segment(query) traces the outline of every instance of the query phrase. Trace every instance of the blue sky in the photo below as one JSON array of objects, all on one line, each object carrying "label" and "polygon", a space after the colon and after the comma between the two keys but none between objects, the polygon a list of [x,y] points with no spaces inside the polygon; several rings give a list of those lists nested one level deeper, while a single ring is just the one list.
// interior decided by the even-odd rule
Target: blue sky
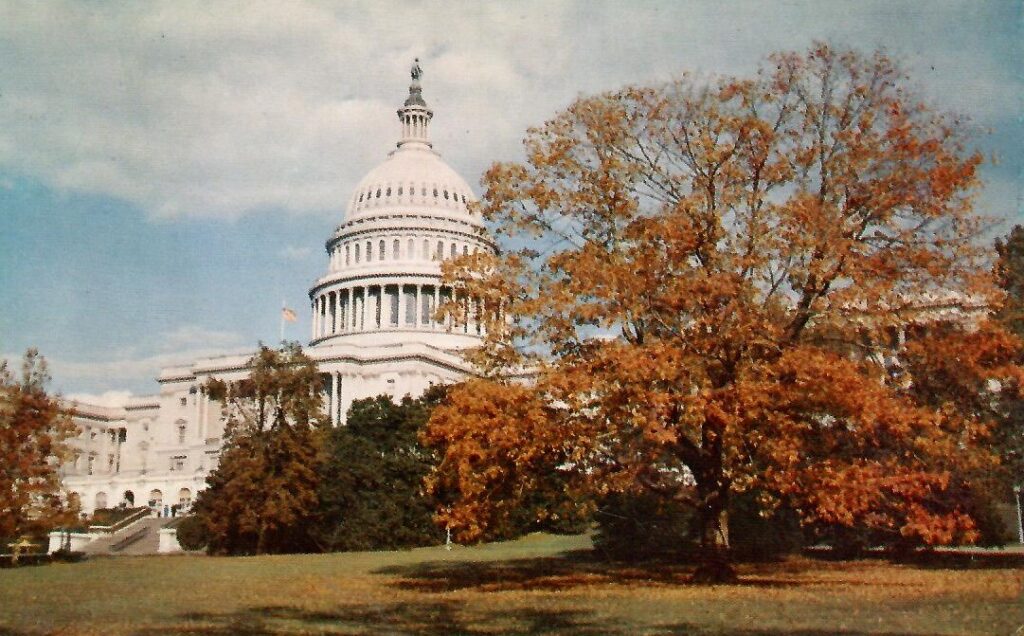
[{"label": "blue sky", "polygon": [[978,210],[1004,220],[1000,234],[1021,219],[1024,130],[1021,69],[1024,16],[1023,0],[980,2],[530,2],[497,4],[412,2],[340,3],[265,2],[43,3],[0,1],[0,355],[17,358],[26,347],[37,346],[50,361],[55,388],[69,395],[98,394],[108,401],[155,390],[158,368],[276,340],[281,300],[300,313],[288,336],[304,339],[308,332],[307,288],[327,267],[322,244],[342,218],[351,187],[392,148],[398,131],[394,113],[404,97],[410,61],[417,55],[425,71],[424,95],[434,110],[434,147],[473,185],[491,161],[520,158],[520,141],[527,126],[540,124],[580,94],[666,79],[688,70],[701,76],[751,73],[771,51],[807,48],[816,38],[869,51],[881,46],[903,62],[920,90],[933,105],[972,116],[982,151],[998,160],[985,166]]}]

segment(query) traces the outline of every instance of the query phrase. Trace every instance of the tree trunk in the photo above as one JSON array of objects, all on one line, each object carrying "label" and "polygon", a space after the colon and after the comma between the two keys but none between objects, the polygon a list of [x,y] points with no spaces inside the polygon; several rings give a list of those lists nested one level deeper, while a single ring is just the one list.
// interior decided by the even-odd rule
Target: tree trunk
[{"label": "tree trunk", "polygon": [[266,522],[261,522],[259,529],[256,548],[256,555],[261,555],[265,553],[265,549],[267,526]]},{"label": "tree trunk", "polygon": [[728,521],[728,485],[722,483],[721,479],[716,479],[710,484],[704,482],[697,485],[701,503],[701,508],[698,513],[698,519],[700,534],[700,561],[690,580],[696,583],[736,583],[737,576],[731,562]]}]

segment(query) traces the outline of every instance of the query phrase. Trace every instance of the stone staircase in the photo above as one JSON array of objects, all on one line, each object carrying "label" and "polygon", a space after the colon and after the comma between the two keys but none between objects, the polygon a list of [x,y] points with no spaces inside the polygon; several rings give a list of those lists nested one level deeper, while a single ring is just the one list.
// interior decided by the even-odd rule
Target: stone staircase
[{"label": "stone staircase", "polygon": [[95,540],[85,546],[83,552],[91,556],[120,556],[158,554],[159,542],[159,529],[175,520],[166,518],[144,518],[112,534]]}]

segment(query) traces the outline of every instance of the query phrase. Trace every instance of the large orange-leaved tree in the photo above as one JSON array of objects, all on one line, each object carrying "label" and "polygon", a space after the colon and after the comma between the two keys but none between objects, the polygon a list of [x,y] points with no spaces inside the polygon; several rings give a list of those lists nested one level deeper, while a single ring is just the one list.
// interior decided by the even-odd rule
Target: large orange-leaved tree
[{"label": "large orange-leaved tree", "polygon": [[35,349],[29,349],[23,358],[20,374],[16,375],[10,371],[6,360],[0,360],[0,541],[4,541],[0,548],[7,549],[6,541],[23,534],[32,535],[75,520],[78,513],[78,502],[66,499],[61,486],[60,465],[71,458],[72,450],[66,441],[78,432],[71,418],[71,411],[62,404],[59,398],[48,393],[47,388],[50,378],[45,361]]},{"label": "large orange-leaved tree", "polygon": [[[991,413],[980,407],[988,391],[1017,391],[1016,339],[987,321],[985,308],[1000,300],[989,275],[989,258],[977,240],[983,221],[972,209],[980,157],[972,151],[964,122],[917,101],[899,67],[883,53],[864,55],[819,44],[805,53],[776,54],[758,75],[706,83],[690,78],[581,98],[525,138],[525,162],[495,164],[484,176],[483,212],[506,247],[498,256],[472,255],[446,263],[446,276],[460,292],[447,308],[455,322],[468,316],[463,297],[482,298],[488,336],[471,355],[482,373],[454,390],[431,419],[424,438],[445,453],[428,484],[448,497],[439,519],[464,540],[480,539],[551,484],[584,498],[619,492],[651,491],[694,506],[702,555],[697,580],[725,580],[734,576],[729,560],[728,503],[738,493],[755,492],[766,514],[783,501],[809,523],[868,528],[931,544],[973,540],[977,529],[960,495],[992,459],[982,445]],[[963,379],[978,402],[965,401],[938,380],[944,354],[970,357],[970,376]]]}]

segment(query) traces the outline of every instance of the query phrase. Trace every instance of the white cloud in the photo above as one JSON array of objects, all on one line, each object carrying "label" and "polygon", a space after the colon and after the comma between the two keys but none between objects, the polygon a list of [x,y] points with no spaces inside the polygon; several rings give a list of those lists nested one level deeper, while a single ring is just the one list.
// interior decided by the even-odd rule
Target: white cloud
[{"label": "white cloud", "polygon": [[213,349],[236,348],[243,344],[241,336],[235,332],[212,330],[194,325],[181,325],[172,331],[161,334],[157,340],[159,348],[164,351],[175,352],[197,348],[206,349]]},{"label": "white cloud", "polygon": [[145,355],[118,357],[88,361],[78,361],[55,357],[47,358],[54,375],[59,375],[63,381],[80,386],[99,387],[131,385],[136,387],[142,383],[156,388],[154,381],[162,369],[169,367],[192,364],[199,359],[232,353],[243,353],[245,348],[200,347],[191,349]]},{"label": "white cloud", "polygon": [[135,395],[130,391],[124,391],[110,390],[99,394],[85,393],[72,393],[65,396],[66,399],[77,402],[96,406],[113,407],[119,407],[124,406],[126,402]]},{"label": "white cloud", "polygon": [[[156,389],[156,379],[162,369],[175,366],[190,365],[203,358],[232,354],[252,353],[257,345],[246,343],[240,335],[232,332],[213,330],[194,325],[183,325],[171,331],[153,335],[152,341],[102,355],[96,355],[87,360],[77,360],[52,355],[46,357],[50,372],[64,384],[84,388],[67,396],[96,404],[112,403],[135,392],[147,393]],[[11,366],[16,369],[20,355],[8,353],[0,357],[6,358]],[[131,387],[132,391],[115,390],[111,387]],[[95,399],[102,402],[89,401]]]},{"label": "white cloud", "polygon": [[279,255],[286,260],[297,261],[303,261],[312,256],[313,252],[312,248],[308,246],[301,246],[287,245],[279,251]]},{"label": "white cloud", "polygon": [[149,3],[5,2],[0,11],[0,168],[36,178],[53,187],[115,196],[133,202],[154,216],[235,216],[269,208],[298,213],[339,213],[358,179],[385,155],[398,131],[393,112],[403,99],[411,57],[421,56],[426,73],[424,95],[435,111],[437,148],[472,181],[490,161],[517,156],[523,130],[550,117],[579,93],[667,78],[683,70],[748,73],[768,51],[804,47],[813,39],[828,38],[869,49],[882,44],[907,61],[930,95],[985,122],[1012,119],[1019,108],[1020,81],[1014,60],[986,41],[990,7],[967,2],[894,3],[878,1],[860,3],[660,3],[528,2],[504,4],[456,3],[171,2]]}]

